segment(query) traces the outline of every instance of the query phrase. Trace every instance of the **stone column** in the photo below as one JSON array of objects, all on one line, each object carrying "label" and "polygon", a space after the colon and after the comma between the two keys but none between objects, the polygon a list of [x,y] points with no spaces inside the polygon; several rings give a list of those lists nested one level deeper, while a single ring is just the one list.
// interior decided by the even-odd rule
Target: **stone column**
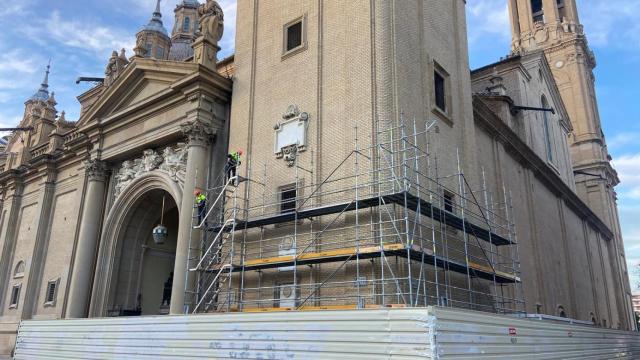
[{"label": "stone column", "polygon": [[560,17],[559,12],[557,5],[557,0],[543,0],[543,6],[545,18],[545,22],[548,24],[554,24],[561,21]]},{"label": "stone column", "polygon": [[515,39],[519,39],[521,34],[519,14],[517,0],[508,0],[508,8],[511,21],[511,25],[512,37],[515,42]]},{"label": "stone column", "polygon": [[186,284],[189,290],[195,289],[195,277],[193,273],[189,272],[188,268],[197,265],[189,260],[189,248],[193,249],[190,257],[194,257],[193,250],[200,245],[201,231],[193,229],[194,190],[197,188],[204,189],[206,185],[208,147],[214,132],[209,122],[197,118],[184,123],[181,127],[188,140],[188,151],[187,166],[182,201],[180,205],[179,224],[172,290],[170,308],[170,315],[182,314],[186,312],[186,306],[191,310],[193,306],[191,297],[185,301]]},{"label": "stone column", "polygon": [[577,24],[579,24],[580,23],[577,9],[576,0],[565,0],[565,6],[567,10],[566,13],[569,21],[571,21]]},{"label": "stone column", "polygon": [[91,285],[94,274],[94,266],[99,239],[106,185],[106,166],[104,162],[97,160],[91,160],[86,163],[86,171],[88,179],[83,208],[79,233],[71,277],[71,281],[66,312],[66,318],[81,318],[87,316],[90,301]]}]

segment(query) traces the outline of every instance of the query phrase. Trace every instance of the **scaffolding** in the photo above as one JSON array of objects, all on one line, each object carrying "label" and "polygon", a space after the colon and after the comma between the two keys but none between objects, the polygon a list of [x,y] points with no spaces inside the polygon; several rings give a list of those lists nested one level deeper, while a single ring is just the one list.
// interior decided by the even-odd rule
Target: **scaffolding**
[{"label": "scaffolding", "polygon": [[409,125],[402,119],[399,125],[382,130],[378,124],[371,144],[362,147],[356,126],[353,150],[327,175],[314,184],[305,184],[301,179],[303,174],[313,174],[313,163],[308,170],[293,160],[294,178],[288,188],[274,188],[265,164],[251,164],[254,171],[245,177],[238,176],[208,190],[208,198],[212,199],[205,219],[194,225],[193,236],[202,240],[189,251],[189,270],[194,280],[186,284],[185,309],[186,313],[203,313],[241,311],[248,312],[265,311],[438,306],[464,308],[497,313],[524,313],[517,244],[510,193],[504,187],[488,186],[482,169],[479,189],[473,189],[461,166],[460,155],[456,152],[457,172],[450,174],[440,174],[435,143],[438,139],[435,123],[426,123],[420,130],[415,120]]}]

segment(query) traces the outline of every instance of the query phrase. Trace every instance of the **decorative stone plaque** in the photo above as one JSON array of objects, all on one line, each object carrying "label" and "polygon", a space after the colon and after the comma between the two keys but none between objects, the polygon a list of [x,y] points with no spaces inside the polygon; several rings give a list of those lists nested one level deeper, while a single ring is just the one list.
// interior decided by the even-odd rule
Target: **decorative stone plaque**
[{"label": "decorative stone plaque", "polygon": [[300,112],[296,105],[290,105],[282,117],[282,121],[278,122],[274,127],[275,132],[274,151],[277,158],[283,158],[290,167],[294,166],[297,156],[299,152],[305,151],[307,142],[306,136],[309,118],[309,114],[305,112]]}]

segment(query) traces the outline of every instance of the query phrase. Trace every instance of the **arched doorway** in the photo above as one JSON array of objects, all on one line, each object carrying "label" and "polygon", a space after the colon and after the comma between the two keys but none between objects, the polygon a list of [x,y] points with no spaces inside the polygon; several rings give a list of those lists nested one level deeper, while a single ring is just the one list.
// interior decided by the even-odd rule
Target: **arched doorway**
[{"label": "arched doorway", "polygon": [[[176,202],[169,193],[161,189],[153,189],[142,195],[128,211],[116,236],[118,245],[113,258],[113,271],[111,276],[110,297],[107,306],[107,315],[114,316],[158,315],[168,313],[177,240],[179,216]],[[168,231],[167,239],[161,244],[155,243],[152,234],[153,229],[160,224],[161,220]],[[164,198],[164,214],[162,210]]]}]

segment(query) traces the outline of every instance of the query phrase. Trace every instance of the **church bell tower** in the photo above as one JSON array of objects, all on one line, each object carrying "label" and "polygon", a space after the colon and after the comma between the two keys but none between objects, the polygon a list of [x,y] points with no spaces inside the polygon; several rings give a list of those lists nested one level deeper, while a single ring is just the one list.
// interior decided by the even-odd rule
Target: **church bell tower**
[{"label": "church bell tower", "polygon": [[618,223],[614,188],[619,182],[617,174],[611,165],[601,124],[596,97],[593,70],[596,65],[594,54],[589,48],[588,43],[578,16],[576,0],[509,0],[509,9],[512,31],[512,53],[519,54],[542,50],[545,53],[561,95],[569,114],[574,130],[570,139],[572,160],[576,183],[576,190],[579,195],[604,222],[615,232],[619,227]]},{"label": "church bell tower", "polygon": [[[600,119],[595,90],[595,78],[593,72],[596,62],[579,19],[576,0],[508,0],[512,34],[512,51],[514,55],[540,51],[544,51],[574,129],[569,140],[577,194],[611,230],[614,236],[613,241],[607,243],[608,255],[620,278],[616,285],[620,286],[618,294],[625,294],[624,300],[618,298],[620,307],[630,308],[630,290],[626,272],[627,272],[614,188],[619,182],[618,176],[611,164]],[[627,321],[633,323],[632,314]]]}]

